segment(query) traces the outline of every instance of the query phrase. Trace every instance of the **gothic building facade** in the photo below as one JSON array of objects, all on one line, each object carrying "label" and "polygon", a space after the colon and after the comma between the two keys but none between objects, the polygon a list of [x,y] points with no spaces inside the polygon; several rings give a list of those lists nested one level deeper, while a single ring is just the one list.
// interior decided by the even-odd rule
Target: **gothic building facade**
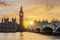
[{"label": "gothic building facade", "polygon": [[20,32],[24,31],[23,19],[24,15],[22,6],[21,6],[19,14],[19,24],[16,23],[17,19],[16,21],[16,18],[12,18],[12,21],[9,21],[9,18],[2,18],[2,22],[0,24],[0,32],[18,32],[16,31]]},{"label": "gothic building facade", "polygon": [[10,32],[18,30],[17,29],[17,27],[16,18],[12,18],[12,21],[9,21],[9,18],[2,18],[2,22],[0,24],[0,32]]}]

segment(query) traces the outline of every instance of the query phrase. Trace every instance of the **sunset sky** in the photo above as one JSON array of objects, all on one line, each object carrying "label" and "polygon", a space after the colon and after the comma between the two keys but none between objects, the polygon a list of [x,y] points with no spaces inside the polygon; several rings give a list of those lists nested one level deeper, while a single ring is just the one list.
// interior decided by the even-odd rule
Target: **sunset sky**
[{"label": "sunset sky", "polygon": [[[22,4],[24,12],[24,25],[26,26],[32,21],[36,19],[38,20],[38,19],[42,20],[46,20],[46,19],[50,21],[51,19],[55,18],[60,20],[60,0],[0,0],[0,17],[4,17],[2,16],[7,17],[9,17],[11,20],[11,17],[16,17],[17,19],[17,23],[18,21],[19,17],[18,19],[19,16],[18,15],[20,8],[21,4]],[[2,3],[3,2],[5,3]],[[6,4],[8,5],[5,5]]]}]

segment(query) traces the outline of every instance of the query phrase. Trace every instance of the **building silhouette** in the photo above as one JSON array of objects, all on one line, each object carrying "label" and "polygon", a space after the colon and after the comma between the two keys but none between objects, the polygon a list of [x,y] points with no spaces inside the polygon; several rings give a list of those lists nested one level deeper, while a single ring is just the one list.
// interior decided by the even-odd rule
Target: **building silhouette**
[{"label": "building silhouette", "polygon": [[20,22],[19,27],[20,28],[19,31],[24,31],[23,19],[24,19],[24,14],[22,6],[21,6],[19,14],[19,24]]},{"label": "building silhouette", "polygon": [[2,22],[0,24],[0,32],[20,32],[24,31],[23,19],[24,15],[22,6],[21,6],[19,14],[19,24],[16,23],[17,20],[15,20],[17,19],[12,17],[12,22],[11,20],[10,22],[8,16],[7,18],[3,17],[5,18],[2,18]]},{"label": "building silhouette", "polygon": [[16,18],[12,18],[12,21],[9,21],[9,18],[2,18],[2,22],[0,24],[0,32],[12,32],[17,30],[17,27]]}]

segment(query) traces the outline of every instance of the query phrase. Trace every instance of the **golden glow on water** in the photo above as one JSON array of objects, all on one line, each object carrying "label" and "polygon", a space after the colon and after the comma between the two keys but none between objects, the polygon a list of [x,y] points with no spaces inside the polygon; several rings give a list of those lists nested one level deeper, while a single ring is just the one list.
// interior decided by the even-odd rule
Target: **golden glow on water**
[{"label": "golden glow on water", "polygon": [[60,40],[60,38],[58,37],[51,36],[39,34],[35,33],[25,32],[22,33],[23,36],[19,36],[22,34],[19,32],[15,33],[0,33],[0,40],[56,40],[58,38]]},{"label": "golden glow on water", "polygon": [[[40,34],[33,33],[25,32],[24,31],[24,35],[23,40],[53,40],[53,37],[52,36],[48,36]],[[26,36],[26,37],[25,38],[25,36]]]}]

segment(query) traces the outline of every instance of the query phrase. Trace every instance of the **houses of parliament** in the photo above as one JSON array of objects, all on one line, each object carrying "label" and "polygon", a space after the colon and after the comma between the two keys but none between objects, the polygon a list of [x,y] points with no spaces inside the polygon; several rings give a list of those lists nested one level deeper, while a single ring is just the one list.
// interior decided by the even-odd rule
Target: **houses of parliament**
[{"label": "houses of parliament", "polygon": [[17,19],[16,21],[16,18],[12,18],[12,21],[10,23],[9,18],[2,18],[2,22],[0,24],[0,32],[14,32],[19,31],[20,32],[24,31],[23,20],[24,15],[22,6],[21,6],[19,14],[19,24],[16,23]]}]

